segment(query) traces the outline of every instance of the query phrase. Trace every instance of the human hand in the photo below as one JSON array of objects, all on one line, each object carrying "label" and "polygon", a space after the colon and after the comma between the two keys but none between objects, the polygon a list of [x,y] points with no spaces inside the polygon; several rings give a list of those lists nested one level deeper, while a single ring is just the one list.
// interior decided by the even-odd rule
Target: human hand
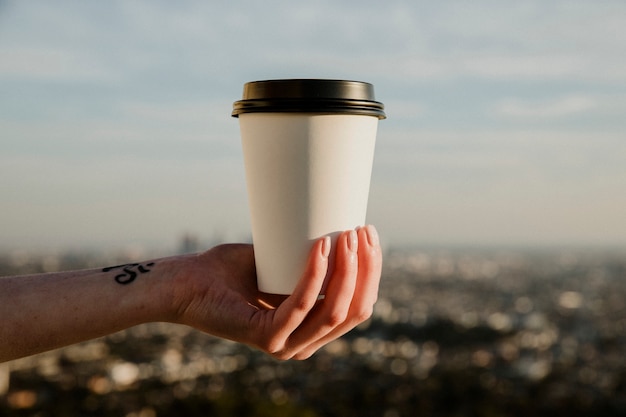
[{"label": "human hand", "polygon": [[[186,258],[185,265],[176,276],[176,284],[172,295],[176,321],[217,336],[254,346],[279,359],[306,359],[327,343],[339,337],[370,317],[377,298],[382,265],[382,255],[377,233],[373,226],[366,226],[354,231],[345,231],[339,235],[333,249],[328,237],[320,239],[313,245],[306,269],[292,295],[286,296],[261,293],[257,290],[253,246],[237,244],[221,245],[197,256]],[[317,300],[324,284],[326,288],[324,299]],[[331,271],[327,284],[324,283],[329,267]]]}]

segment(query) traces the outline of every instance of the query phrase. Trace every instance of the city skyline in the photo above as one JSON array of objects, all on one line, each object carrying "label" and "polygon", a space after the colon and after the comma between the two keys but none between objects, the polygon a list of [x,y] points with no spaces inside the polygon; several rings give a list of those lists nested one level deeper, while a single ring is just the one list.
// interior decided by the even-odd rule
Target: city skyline
[{"label": "city skyline", "polygon": [[506,3],[414,2],[360,2],[358,6],[327,1],[310,2],[305,5],[279,1],[214,4],[192,1],[173,4],[166,2],[31,2],[3,1],[0,10],[0,249],[112,247],[136,244],[172,248],[185,233],[207,240],[218,235],[230,241],[248,239],[250,231],[238,123],[229,114],[246,81],[276,78],[341,78],[372,82],[389,118],[379,124],[367,222],[375,224],[387,245],[626,245],[626,164],[626,55],[621,53],[626,42],[626,4],[611,1],[598,4],[582,1]]}]

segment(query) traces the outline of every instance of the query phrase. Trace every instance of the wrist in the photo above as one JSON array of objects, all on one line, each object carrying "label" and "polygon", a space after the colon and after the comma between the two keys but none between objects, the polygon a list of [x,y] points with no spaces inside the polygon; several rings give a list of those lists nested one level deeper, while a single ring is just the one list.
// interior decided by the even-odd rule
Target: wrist
[{"label": "wrist", "polygon": [[185,315],[192,299],[203,289],[197,288],[198,284],[193,278],[202,275],[207,275],[208,266],[202,264],[202,254],[187,254],[160,259],[159,262],[157,285],[153,287],[153,300],[155,303],[155,317],[152,321],[160,321],[185,324]]},{"label": "wrist", "polygon": [[177,277],[184,268],[184,256],[173,256],[154,260],[149,262],[155,262],[150,275],[144,278],[149,285],[144,293],[144,297],[141,301],[145,307],[146,314],[142,319],[143,322],[176,322],[176,312],[174,307],[175,303],[177,284],[176,286]]}]

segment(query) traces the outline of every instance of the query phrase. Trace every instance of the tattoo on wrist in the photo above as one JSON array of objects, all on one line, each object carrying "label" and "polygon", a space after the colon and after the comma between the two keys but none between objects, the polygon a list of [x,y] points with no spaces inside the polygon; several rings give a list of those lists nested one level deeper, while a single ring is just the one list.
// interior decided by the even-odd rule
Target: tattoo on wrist
[{"label": "tattoo on wrist", "polygon": [[118,269],[122,269],[123,273],[116,275],[114,279],[118,283],[122,285],[128,284],[132,282],[136,279],[139,274],[143,274],[147,273],[151,271],[150,267],[154,266],[155,264],[153,261],[152,262],[142,264],[138,263],[133,263],[125,264],[103,268],[101,272],[107,272]]}]

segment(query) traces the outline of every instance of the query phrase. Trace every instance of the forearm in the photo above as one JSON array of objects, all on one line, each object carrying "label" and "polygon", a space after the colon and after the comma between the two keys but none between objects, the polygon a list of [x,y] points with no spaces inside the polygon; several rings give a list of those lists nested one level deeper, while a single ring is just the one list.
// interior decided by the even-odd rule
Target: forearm
[{"label": "forearm", "polygon": [[[377,295],[382,263],[381,251],[375,228],[368,226],[355,231],[342,232],[335,243],[333,272],[328,276],[331,242],[329,237],[321,238],[313,245],[304,273],[292,296],[284,296],[260,293],[257,287],[253,247],[249,245],[221,245],[201,254],[180,256],[86,271],[82,271],[0,278],[0,362],[17,358],[101,336],[145,322],[166,321],[188,325],[211,334],[251,345],[282,359],[304,359],[328,342],[340,336],[370,316]],[[319,295],[327,279],[328,283],[324,300],[319,300]]]},{"label": "forearm", "polygon": [[0,278],[0,362],[25,356],[105,335],[144,322],[169,320],[170,303],[168,286],[180,258],[166,258],[153,261],[91,270]]}]

